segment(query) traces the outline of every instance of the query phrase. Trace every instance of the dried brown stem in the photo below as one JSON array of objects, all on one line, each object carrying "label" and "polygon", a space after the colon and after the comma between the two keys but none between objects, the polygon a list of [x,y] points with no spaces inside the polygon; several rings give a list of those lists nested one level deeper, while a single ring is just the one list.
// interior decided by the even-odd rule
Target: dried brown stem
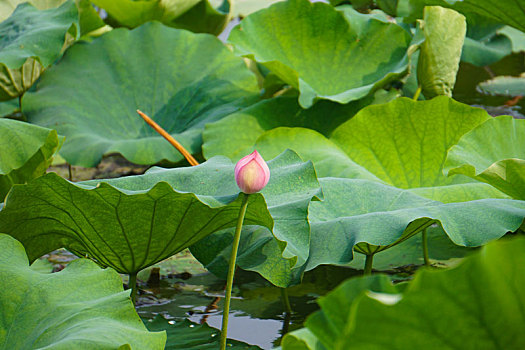
[{"label": "dried brown stem", "polygon": [[179,151],[189,163],[191,166],[199,165],[198,161],[178,142],[167,132],[160,126],[148,116],[138,109],[137,112],[144,120],[149,125]]}]

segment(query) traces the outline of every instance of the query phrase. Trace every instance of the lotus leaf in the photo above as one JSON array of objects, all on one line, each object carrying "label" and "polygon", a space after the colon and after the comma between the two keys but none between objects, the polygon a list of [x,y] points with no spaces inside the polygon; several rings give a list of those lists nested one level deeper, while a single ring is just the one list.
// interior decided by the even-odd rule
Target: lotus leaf
[{"label": "lotus leaf", "polygon": [[472,14],[485,17],[497,22],[509,25],[524,32],[525,30],[525,8],[521,0],[516,0],[496,2],[492,0],[409,0],[409,10],[410,14],[401,14],[409,16],[409,20],[419,16],[424,6],[429,6],[434,5],[451,8],[467,16]]},{"label": "lotus leaf", "polygon": [[41,273],[30,268],[22,244],[8,235],[0,234],[0,283],[2,287],[0,291],[0,346],[5,349],[55,349],[59,350],[80,349],[92,350],[109,349],[164,349],[166,334],[162,332],[148,332],[136,313],[129,297],[129,291],[123,291],[121,277],[111,269],[102,270],[94,263],[86,259],[79,259],[72,262],[63,271],[55,273]]},{"label": "lotus leaf", "polygon": [[[18,186],[12,190],[0,215],[0,231],[8,233],[21,241],[25,245],[31,261],[56,248],[63,247],[95,259],[102,265],[112,267],[122,273],[133,274],[190,246],[211,233],[235,226],[241,201],[234,177],[234,165],[224,157],[216,157],[196,167],[170,169],[154,169],[143,175],[73,184],[51,173],[23,186]],[[309,225],[307,221],[307,208],[311,198],[319,194],[320,190],[312,165],[301,161],[297,155],[290,151],[269,162],[272,178],[261,194],[251,195],[245,220],[246,225],[256,225],[267,227],[280,241],[281,254],[289,260],[282,259],[292,266],[296,260],[304,262],[307,257],[309,238]]]},{"label": "lotus leaf", "polygon": [[[445,96],[441,96],[428,101],[416,101],[406,98],[399,98],[386,104],[368,106],[359,111],[355,116],[335,129],[329,139],[315,131],[302,128],[278,128],[263,132],[257,139],[254,145],[264,157],[270,159],[287,148],[295,150],[304,159],[312,160],[320,177],[330,176],[369,179],[374,179],[397,187],[410,189],[426,197],[444,202],[465,201],[486,198],[506,198],[504,194],[490,186],[471,180],[464,176],[448,178],[442,173],[443,165],[448,149],[456,143],[463,134],[489,118],[485,111],[459,103]],[[250,134],[266,128],[268,117],[263,118],[254,114],[260,127],[245,116],[241,123],[250,123]],[[209,126],[207,130],[224,128],[215,135],[227,135],[226,127],[232,130],[231,134],[240,133],[225,118],[224,123],[217,123]],[[238,148],[249,148],[255,134],[250,141],[241,141],[241,137],[236,137]],[[236,155],[230,150],[223,146],[229,156]],[[206,139],[214,139],[218,141],[218,136],[211,137],[206,134]],[[236,118],[234,122],[241,122],[241,118]]]},{"label": "lotus leaf", "polygon": [[299,104],[305,108],[311,107],[317,99],[326,99],[341,103],[346,103],[361,98],[390,81],[401,76],[406,72],[408,65],[407,51],[411,40],[410,34],[396,24],[382,22],[370,17],[366,22],[358,21],[354,27],[347,21],[342,13],[325,3],[311,3],[306,0],[292,0],[285,2],[279,2],[248,16],[231,33],[228,40],[233,44],[237,53],[260,62],[287,83],[300,91]]},{"label": "lotus leaf", "polygon": [[490,80],[483,82],[478,85],[480,90],[485,93],[490,94],[512,96],[525,96],[525,74],[521,75],[523,76],[518,77],[504,76],[500,76]]},{"label": "lotus leaf", "polygon": [[105,154],[117,152],[132,162],[139,164],[154,164],[163,160],[174,162],[180,161],[182,156],[138,116],[136,110],[140,109],[151,117],[192,153],[200,152],[201,132],[205,124],[219,119],[250,103],[257,95],[258,89],[255,77],[240,58],[236,57],[217,39],[211,36],[194,34],[186,31],[169,28],[157,22],[151,22],[131,31],[123,28],[113,30],[89,43],[81,42],[70,48],[59,64],[50,68],[38,83],[36,91],[24,95],[22,108],[29,121],[44,126],[52,126],[68,138],[60,154],[71,164],[86,166],[95,166]]},{"label": "lotus leaf", "polygon": [[157,20],[168,26],[178,28],[187,29],[194,32],[209,33],[217,35],[221,33],[229,19],[230,6],[230,0],[225,0],[215,9],[208,0],[141,0],[137,1],[129,0],[90,0],[97,6],[105,10],[109,16],[109,22],[114,26],[124,26],[130,28],[135,28],[149,21]]},{"label": "lotus leaf", "polygon": [[514,119],[509,116],[501,116],[486,121],[463,136],[458,143],[449,150],[444,171],[450,175],[457,174],[462,174],[487,183],[516,199],[525,200],[525,120]]},{"label": "lotus leaf", "polygon": [[58,150],[63,142],[64,138],[57,135],[56,131],[14,120],[6,119],[0,119],[0,202],[2,202],[11,188],[13,184],[22,184],[28,181],[44,174],[49,165],[51,164],[53,156]]},{"label": "lotus leaf", "polygon": [[[161,331],[166,330],[167,336],[167,341],[165,350],[175,350],[179,349],[192,350],[216,350],[219,345],[219,331],[205,324],[194,324],[186,319],[180,322],[170,323],[160,315],[152,319],[144,322],[150,331]],[[228,340],[228,349],[235,350],[259,350],[260,348],[256,346],[246,344],[239,341],[232,340]]]},{"label": "lotus leaf", "polygon": [[374,254],[409,238],[436,223],[440,225],[453,242],[458,245],[473,247],[482,245],[520,227],[525,217],[525,202],[505,199],[487,199],[456,203],[443,203],[418,196],[409,191],[366,180],[324,178],[320,180],[324,195],[324,201],[311,203],[309,209],[309,219],[311,226],[311,237],[308,270],[322,264],[348,264],[353,258],[353,250],[366,255]]},{"label": "lotus leaf", "polygon": [[505,26],[497,32],[506,36],[511,40],[512,44],[512,48],[513,52],[521,52],[525,51],[525,32],[521,31],[509,26]]},{"label": "lotus leaf", "polygon": [[41,11],[28,3],[20,4],[9,18],[0,23],[0,101],[8,100],[22,95],[38,78],[42,70],[59,58],[66,39],[66,34],[73,26],[75,33],[78,27],[78,11],[74,1],[70,0],[59,7]]},{"label": "lotus leaf", "polygon": [[206,125],[203,135],[203,154],[207,158],[217,155],[225,155],[233,160],[237,161],[250,152],[258,137],[266,131],[282,126],[293,127],[304,127],[314,129],[327,136],[338,126],[353,116],[362,108],[370,104],[382,103],[387,102],[396,97],[396,92],[378,91],[375,95],[343,105],[329,101],[320,101],[308,109],[302,109],[298,103],[296,96],[281,96],[261,101],[240,111],[234,113],[216,122]]},{"label": "lotus leaf", "polygon": [[[348,280],[332,292],[318,301],[322,309],[308,318],[306,322],[310,343],[314,334],[327,349],[405,349],[409,348],[426,349],[519,349],[525,347],[525,339],[521,336],[522,326],[525,322],[525,313],[522,307],[525,301],[521,288],[525,283],[525,257],[522,253],[525,248],[525,239],[517,238],[509,241],[494,242],[483,248],[481,252],[466,259],[456,268],[442,271],[420,270],[408,285],[391,285],[386,276],[379,275]],[[283,349],[314,349],[303,345],[299,347],[287,347],[288,343],[299,344],[304,332],[294,332],[283,339]]]}]

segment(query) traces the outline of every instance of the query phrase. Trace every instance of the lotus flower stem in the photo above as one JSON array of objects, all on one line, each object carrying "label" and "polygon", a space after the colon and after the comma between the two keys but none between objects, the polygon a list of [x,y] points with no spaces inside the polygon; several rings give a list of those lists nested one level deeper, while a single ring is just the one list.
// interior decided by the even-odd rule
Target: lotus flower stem
[{"label": "lotus flower stem", "polygon": [[290,314],[292,313],[292,310],[291,305],[289,300],[288,291],[286,288],[280,288],[281,290],[281,296],[285,311],[285,313]]},{"label": "lotus flower stem", "polygon": [[422,90],[422,89],[421,85],[418,85],[418,87],[413,97],[413,100],[416,101],[417,101],[419,97]]},{"label": "lotus flower stem", "polygon": [[426,266],[430,266],[431,265],[430,263],[428,249],[428,243],[427,228],[425,228],[422,232],[422,240],[423,254],[424,262]]},{"label": "lotus flower stem", "polygon": [[129,278],[128,289],[131,289],[131,293],[130,297],[133,303],[133,305],[136,305],[137,289],[137,274],[136,272],[132,274],[129,274]]},{"label": "lotus flower stem", "polygon": [[373,260],[374,254],[367,254],[366,256],[364,270],[363,275],[371,275],[372,271],[373,264]]},{"label": "lotus flower stem", "polygon": [[148,124],[157,132],[163,137],[183,155],[190,165],[194,166],[199,164],[195,158],[178,142],[166,131],[148,116],[139,110],[137,112],[144,120]]},{"label": "lotus flower stem", "polygon": [[238,218],[237,224],[232,245],[232,252],[230,258],[225,295],[225,298],[221,330],[220,349],[222,350],[226,350],[227,335],[228,321],[232,289],[236,263],[236,259],[241,235],[242,228],[248,204],[249,194],[241,193],[240,196],[243,196]]}]

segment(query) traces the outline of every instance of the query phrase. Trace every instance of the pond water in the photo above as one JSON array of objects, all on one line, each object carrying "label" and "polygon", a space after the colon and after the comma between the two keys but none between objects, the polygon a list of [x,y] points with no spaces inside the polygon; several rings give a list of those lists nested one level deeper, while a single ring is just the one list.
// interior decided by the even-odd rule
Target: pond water
[{"label": "pond water", "polygon": [[[335,287],[344,280],[360,272],[351,269],[334,267],[322,267],[306,274],[302,284],[288,289],[289,297],[293,312],[290,318],[286,319],[280,289],[272,285],[256,274],[239,270],[236,274],[236,280],[233,291],[229,324],[228,337],[265,349],[271,349],[278,346],[284,333],[302,327],[305,317],[319,308],[314,300]],[[209,273],[202,273],[185,280],[178,278],[162,278],[159,287],[152,288],[145,285],[141,286],[144,293],[140,296],[137,311],[146,323],[161,314],[165,319],[177,322],[187,319],[195,323],[208,325],[216,329],[221,329],[224,288],[224,281]]]}]

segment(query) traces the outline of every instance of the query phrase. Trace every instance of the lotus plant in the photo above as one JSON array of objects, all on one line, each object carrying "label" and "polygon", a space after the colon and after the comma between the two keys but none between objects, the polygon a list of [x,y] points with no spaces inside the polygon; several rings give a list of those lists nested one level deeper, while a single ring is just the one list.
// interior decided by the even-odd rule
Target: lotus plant
[{"label": "lotus plant", "polygon": [[256,149],[254,152],[238,161],[235,168],[235,179],[238,186],[242,192],[239,196],[243,196],[242,202],[239,214],[233,241],[228,272],[222,323],[220,349],[222,350],[226,349],[227,331],[231,294],[235,269],[237,253],[244,219],[248,203],[249,195],[261,191],[267,184],[270,178],[270,171],[266,163]]}]

